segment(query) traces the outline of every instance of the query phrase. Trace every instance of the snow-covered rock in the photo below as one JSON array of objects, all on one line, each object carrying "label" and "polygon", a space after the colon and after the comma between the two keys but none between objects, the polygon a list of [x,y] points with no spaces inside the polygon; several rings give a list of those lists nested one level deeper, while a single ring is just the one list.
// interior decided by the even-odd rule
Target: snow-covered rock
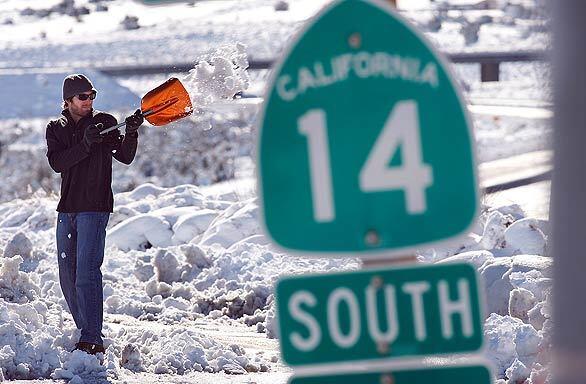
[{"label": "snow-covered rock", "polygon": [[19,254],[18,256],[0,258],[0,298],[9,302],[19,303],[23,304],[34,300],[40,294],[40,288],[32,279],[30,274],[20,271],[19,268],[24,260]]},{"label": "snow-covered rock", "polygon": [[221,214],[212,222],[207,230],[199,237],[193,240],[202,245],[206,245],[219,244],[225,248],[228,248],[238,241],[243,239],[260,233],[260,228],[258,214],[258,208],[255,198],[250,200],[236,203]]},{"label": "snow-covered rock", "polygon": [[534,255],[516,255],[518,256],[496,258],[488,260],[479,270],[481,276],[484,283],[487,300],[487,309],[488,313],[495,313],[506,316],[509,312],[509,307],[510,293],[513,288],[510,277],[516,272],[525,273],[535,270],[539,271],[543,276],[551,276],[552,262],[552,258]]},{"label": "snow-covered rock", "polygon": [[525,289],[521,288],[516,288],[510,291],[509,305],[509,309],[508,311],[510,316],[518,318],[526,323],[529,321],[529,317],[528,312],[536,306],[537,300],[533,294],[529,291]]},{"label": "snow-covered rock", "polygon": [[490,251],[483,250],[479,251],[471,251],[460,253],[456,255],[448,257],[439,261],[439,263],[460,262],[467,262],[472,264],[478,269],[482,267],[486,262],[494,258],[493,254]]},{"label": "snow-covered rock", "polygon": [[125,221],[117,225],[108,232],[107,239],[107,246],[114,245],[124,251],[128,251],[132,249],[147,249],[153,246],[164,247],[172,245],[172,239],[173,233],[170,224],[162,218],[149,214],[140,214]]},{"label": "snow-covered rock", "polygon": [[522,254],[528,254],[545,255],[546,249],[546,237],[539,227],[540,225],[536,219],[526,218],[517,221],[512,224],[505,230],[504,237],[507,248],[513,249],[513,253]]},{"label": "snow-covered rock", "polygon": [[173,231],[172,242],[175,244],[182,244],[189,243],[192,239],[201,234],[207,229],[212,221],[217,217],[218,213],[215,211],[207,209],[203,209],[191,214],[181,216],[174,225],[172,229]]},{"label": "snow-covered rock", "polygon": [[522,376],[525,378],[519,382],[522,382],[528,377],[531,372],[530,368],[534,363],[539,351],[539,346],[542,337],[539,334],[531,325],[525,324],[520,320],[509,316],[501,316],[494,313],[489,316],[485,323],[485,337],[487,345],[488,358],[491,360],[496,368],[497,377],[500,378],[508,377],[510,380],[511,375],[517,379]]},{"label": "snow-covered rock", "polygon": [[19,231],[11,238],[4,248],[3,257],[8,258],[18,255],[20,255],[24,260],[31,259],[33,247],[31,242],[25,233]]}]

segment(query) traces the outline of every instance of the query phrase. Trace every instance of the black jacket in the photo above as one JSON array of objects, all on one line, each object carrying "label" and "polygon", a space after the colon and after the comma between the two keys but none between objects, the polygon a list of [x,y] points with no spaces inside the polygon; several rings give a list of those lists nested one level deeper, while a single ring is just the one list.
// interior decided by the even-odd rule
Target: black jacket
[{"label": "black jacket", "polygon": [[135,156],[137,145],[137,134],[133,137],[126,135],[123,140],[116,140],[118,134],[116,130],[109,134],[109,140],[88,147],[83,141],[84,131],[90,124],[103,123],[104,129],[117,124],[116,119],[111,115],[94,110],[89,115],[82,118],[76,124],[68,110],[64,110],[61,117],[48,123],[46,131],[46,137],[48,149],[47,156],[51,168],[56,172],[61,174],[61,197],[56,211],[69,213],[80,212],[113,212],[113,195],[111,187],[112,175],[112,157],[125,164],[130,164]]}]

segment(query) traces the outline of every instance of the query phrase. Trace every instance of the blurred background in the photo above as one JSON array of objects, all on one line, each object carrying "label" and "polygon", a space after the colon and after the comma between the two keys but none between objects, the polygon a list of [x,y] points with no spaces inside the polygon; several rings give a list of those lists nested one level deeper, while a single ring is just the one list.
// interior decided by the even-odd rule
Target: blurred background
[{"label": "blurred background", "polygon": [[[255,120],[271,66],[289,40],[304,22],[329,1],[323,0],[274,1],[270,0],[190,1],[78,0],[0,0],[0,166],[3,182],[0,186],[0,202],[26,197],[38,191],[52,193],[59,187],[58,175],[51,171],[45,159],[44,129],[48,120],[60,114],[61,81],[70,72],[84,72],[91,78],[99,91],[94,107],[113,113],[119,118],[137,108],[142,95],[171,76],[187,79],[198,63],[223,57],[234,64],[229,74],[240,83],[234,97],[227,92],[218,92],[206,98],[205,91],[211,90],[192,78],[192,90],[198,95],[195,115],[164,128],[143,127],[138,154],[132,168],[115,164],[114,192],[127,191],[145,182],[167,187],[185,183],[205,185],[233,179],[252,176]],[[473,117],[483,184],[491,192],[486,198],[494,202],[513,201],[526,194],[529,183],[536,198],[522,202],[538,217],[547,217],[549,144],[551,105],[549,69],[545,54],[550,44],[548,12],[543,0],[400,0],[399,12],[423,31],[450,60]],[[520,160],[494,162],[525,154]]]}]

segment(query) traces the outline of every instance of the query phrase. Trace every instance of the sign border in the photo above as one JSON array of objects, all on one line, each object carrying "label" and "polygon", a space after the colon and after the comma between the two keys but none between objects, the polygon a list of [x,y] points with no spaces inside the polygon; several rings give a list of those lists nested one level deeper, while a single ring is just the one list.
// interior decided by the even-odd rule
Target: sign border
[{"label": "sign border", "polygon": [[393,249],[378,249],[358,251],[309,251],[285,247],[276,241],[268,230],[266,220],[263,193],[263,185],[260,175],[262,130],[265,118],[267,106],[278,75],[293,50],[308,30],[325,14],[345,0],[335,0],[323,8],[315,15],[308,20],[289,42],[271,71],[267,85],[264,91],[263,102],[255,126],[257,131],[256,150],[256,186],[259,199],[260,226],[263,232],[275,247],[276,249],[292,255],[317,258],[322,258],[330,256],[360,258],[364,260],[400,259],[417,250],[434,246],[444,245],[448,246],[456,243],[459,238],[471,231],[476,225],[480,211],[480,202],[481,198],[478,183],[478,165],[476,149],[476,140],[472,122],[459,85],[455,80],[454,74],[444,54],[435,48],[425,35],[414,27],[388,3],[382,0],[359,0],[372,5],[388,13],[418,37],[425,47],[434,54],[455,91],[456,96],[462,108],[471,142],[472,171],[475,182],[474,189],[476,197],[476,209],[470,224],[462,231],[450,237],[425,243]]},{"label": "sign border", "polygon": [[449,362],[441,361],[434,363],[430,361],[427,362],[422,359],[404,361],[396,364],[367,364],[357,371],[356,366],[340,367],[334,372],[321,369],[299,369],[295,368],[295,370],[288,380],[287,384],[290,384],[294,378],[300,379],[307,378],[313,378],[325,376],[336,376],[348,374],[394,373],[392,372],[416,370],[419,369],[423,370],[427,369],[448,368],[485,367],[489,372],[491,380],[490,383],[494,383],[496,377],[492,363],[484,356],[475,355],[461,362],[454,362],[453,360]]},{"label": "sign border", "polygon": [[[440,263],[428,264],[405,264],[334,272],[335,273],[311,273],[300,275],[286,275],[279,278],[275,284],[274,290],[275,294],[275,312],[277,316],[277,332],[279,343],[279,351],[283,363],[299,372],[306,370],[310,371],[315,369],[334,368],[337,370],[343,369],[347,366],[352,369],[355,369],[355,364],[358,363],[369,365],[376,367],[378,364],[385,363],[384,367],[398,366],[421,363],[425,358],[438,359],[446,358],[448,356],[464,356],[472,354],[479,354],[484,355],[487,347],[484,335],[484,322],[487,316],[486,309],[486,296],[484,287],[481,283],[481,276],[474,264],[459,260]],[[481,343],[478,349],[471,351],[452,353],[444,353],[428,354],[424,356],[409,356],[387,357],[360,359],[338,362],[324,362],[312,364],[295,364],[293,365],[286,361],[283,349],[281,324],[278,311],[279,305],[279,299],[277,295],[278,289],[278,285],[285,281],[324,276],[349,276],[353,274],[362,272],[367,273],[373,273],[399,270],[428,268],[436,266],[447,266],[450,265],[468,265],[474,272],[478,297],[479,312],[481,327]]]}]

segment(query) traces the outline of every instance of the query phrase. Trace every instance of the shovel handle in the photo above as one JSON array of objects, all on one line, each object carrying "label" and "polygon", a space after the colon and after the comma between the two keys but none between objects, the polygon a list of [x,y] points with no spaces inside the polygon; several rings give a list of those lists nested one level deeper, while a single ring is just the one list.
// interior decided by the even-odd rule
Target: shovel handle
[{"label": "shovel handle", "polygon": [[115,130],[122,127],[126,125],[125,121],[120,123],[114,126],[108,128],[104,130],[100,131],[100,135],[101,133],[102,135],[114,130]]},{"label": "shovel handle", "polygon": [[[105,134],[112,131],[120,128],[126,126],[126,124],[124,120],[123,122],[119,123],[116,125],[108,128],[104,130],[100,131],[100,134]],[[144,112],[142,112],[142,116],[145,117],[150,115],[155,112],[152,110],[148,110]]]}]

